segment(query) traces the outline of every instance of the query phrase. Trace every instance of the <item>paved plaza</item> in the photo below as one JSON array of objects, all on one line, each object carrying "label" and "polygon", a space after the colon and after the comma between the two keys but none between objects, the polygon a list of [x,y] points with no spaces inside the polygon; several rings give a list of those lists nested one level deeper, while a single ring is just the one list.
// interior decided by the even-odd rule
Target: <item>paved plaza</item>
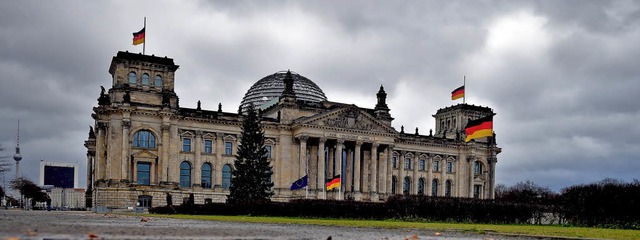
[{"label": "paved plaza", "polygon": [[538,238],[510,237],[498,235],[484,234],[474,234],[465,232],[449,231],[440,232],[441,236],[432,230],[335,227],[288,224],[266,224],[174,219],[155,217],[132,216],[115,214],[102,214],[87,212],[0,210],[0,239],[329,239],[394,239],[479,239],[483,240],[492,239],[540,239]]}]

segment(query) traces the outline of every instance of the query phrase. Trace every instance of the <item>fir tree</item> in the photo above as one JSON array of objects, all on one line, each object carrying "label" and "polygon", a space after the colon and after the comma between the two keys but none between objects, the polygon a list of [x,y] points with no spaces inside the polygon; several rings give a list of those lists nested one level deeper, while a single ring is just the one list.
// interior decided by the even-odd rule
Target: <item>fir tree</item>
[{"label": "fir tree", "polygon": [[260,118],[253,106],[249,106],[247,113],[243,121],[241,142],[238,148],[238,153],[234,162],[234,167],[232,174],[230,190],[230,194],[227,201],[231,203],[237,203],[251,201],[269,200],[273,194],[272,189],[274,184],[271,182],[272,168],[267,157],[267,151],[264,144],[264,132],[261,125]]}]

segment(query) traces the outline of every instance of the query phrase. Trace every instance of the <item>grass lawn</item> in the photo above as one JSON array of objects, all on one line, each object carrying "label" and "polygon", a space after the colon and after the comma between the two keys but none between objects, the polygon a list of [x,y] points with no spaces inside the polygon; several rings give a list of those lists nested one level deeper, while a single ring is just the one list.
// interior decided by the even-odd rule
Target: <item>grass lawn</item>
[{"label": "grass lawn", "polygon": [[148,217],[162,217],[184,219],[190,219],[241,222],[269,223],[292,224],[305,224],[335,226],[362,227],[393,228],[409,228],[439,230],[448,230],[471,231],[478,233],[494,232],[498,233],[507,234],[539,236],[549,236],[579,238],[618,239],[640,239],[640,230],[631,230],[577,227],[537,225],[507,225],[485,224],[449,223],[405,222],[407,221],[389,220],[380,221],[372,220],[321,219],[279,217],[232,216],[187,215],[171,215],[147,214]]}]

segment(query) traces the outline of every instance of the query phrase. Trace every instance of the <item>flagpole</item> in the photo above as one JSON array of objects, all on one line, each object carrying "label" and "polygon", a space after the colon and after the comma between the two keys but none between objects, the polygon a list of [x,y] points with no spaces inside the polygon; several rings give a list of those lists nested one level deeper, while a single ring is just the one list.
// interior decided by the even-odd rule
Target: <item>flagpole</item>
[{"label": "flagpole", "polygon": [[463,86],[464,90],[463,99],[463,104],[465,104],[466,100],[467,91],[466,86],[466,76],[467,75],[463,76]]},{"label": "flagpole", "polygon": [[147,41],[146,32],[147,32],[146,29],[146,17],[144,17],[144,25],[143,29],[145,30],[144,36],[145,38],[143,42],[143,55],[145,55],[146,39]]}]

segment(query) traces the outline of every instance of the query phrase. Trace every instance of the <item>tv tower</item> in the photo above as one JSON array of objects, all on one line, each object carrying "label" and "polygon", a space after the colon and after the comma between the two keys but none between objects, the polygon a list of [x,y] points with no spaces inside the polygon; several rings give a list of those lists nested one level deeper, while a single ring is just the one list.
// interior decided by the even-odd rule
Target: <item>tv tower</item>
[{"label": "tv tower", "polygon": [[20,155],[19,138],[19,119],[18,121],[17,138],[16,152],[13,158],[16,162],[16,179],[20,177],[19,163],[22,158],[21,153]]}]

